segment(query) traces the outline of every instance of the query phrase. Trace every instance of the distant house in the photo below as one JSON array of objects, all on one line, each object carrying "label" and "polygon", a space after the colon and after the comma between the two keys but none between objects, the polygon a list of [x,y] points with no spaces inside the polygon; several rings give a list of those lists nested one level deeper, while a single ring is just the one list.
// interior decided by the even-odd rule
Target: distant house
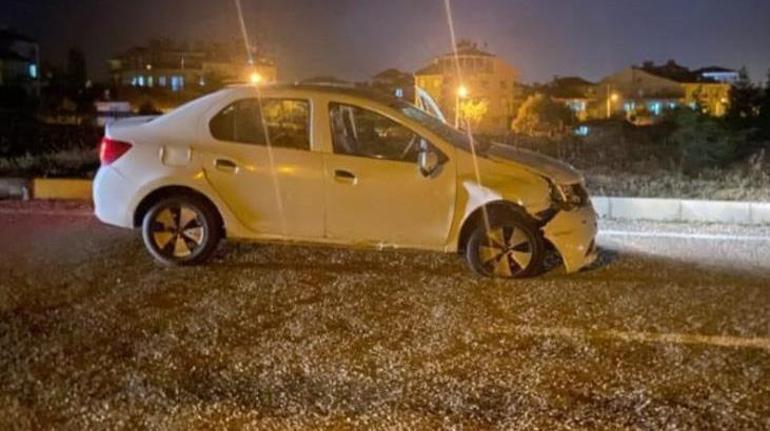
[{"label": "distant house", "polygon": [[596,104],[599,97],[597,84],[576,76],[562,77],[557,76],[543,88],[544,92],[555,100],[563,103],[573,111],[578,120],[583,121],[587,120],[596,109]]},{"label": "distant house", "polygon": [[739,73],[735,70],[717,66],[711,66],[696,70],[695,73],[703,79],[722,83],[733,84],[739,80]]},{"label": "distant house", "polygon": [[660,116],[665,110],[683,106],[694,108],[698,107],[706,113],[716,116],[722,116],[726,113],[729,103],[730,83],[719,81],[680,65],[673,61],[657,66],[648,61],[641,66],[633,66],[604,78],[598,85],[598,93],[607,107],[606,116],[622,114],[631,119],[640,117],[653,118]]},{"label": "distant house", "polygon": [[413,102],[415,98],[415,80],[414,75],[394,68],[390,68],[379,73],[374,76],[370,84],[375,89],[408,101]]},{"label": "distant house", "polygon": [[18,88],[30,95],[39,95],[40,91],[39,60],[39,47],[37,41],[25,35],[6,29],[0,29],[0,87],[7,88]]},{"label": "distant house", "polygon": [[474,101],[486,101],[488,110],[478,127],[478,131],[482,133],[499,134],[507,132],[521,102],[522,90],[519,84],[519,72],[501,58],[480,48],[476,44],[466,41],[460,41],[457,46],[457,59],[453,51],[436,57],[430,64],[414,73],[416,85],[426,90],[439,105],[449,119],[455,118],[458,101],[458,90],[462,85],[467,91],[467,98]]},{"label": "distant house", "polygon": [[[168,97],[174,94],[182,96],[195,96],[231,83],[249,82],[251,75],[256,72],[262,81],[268,82],[275,81],[277,77],[277,69],[272,59],[252,53],[252,59],[250,64],[242,44],[213,42],[199,43],[178,43],[167,40],[154,40],[144,46],[133,47],[108,61],[113,86],[119,89],[119,95],[137,93],[130,91],[120,91],[120,89],[133,89],[146,96],[149,92],[161,104],[173,104],[184,97]],[[174,106],[158,106],[163,110]]]}]

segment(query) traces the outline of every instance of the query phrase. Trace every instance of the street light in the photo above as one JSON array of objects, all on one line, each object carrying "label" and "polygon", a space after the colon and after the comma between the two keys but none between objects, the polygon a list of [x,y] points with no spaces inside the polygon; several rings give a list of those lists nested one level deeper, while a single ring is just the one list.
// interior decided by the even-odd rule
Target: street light
[{"label": "street light", "polygon": [[608,84],[607,86],[606,113],[607,119],[611,119],[613,108],[612,104],[616,103],[620,99],[620,95],[615,92],[611,92],[610,86]]},{"label": "street light", "polygon": [[263,81],[263,77],[257,72],[253,72],[250,76],[249,81],[254,85],[256,85],[262,82]]},{"label": "street light", "polygon": [[455,128],[459,130],[459,118],[460,104],[460,100],[468,97],[469,92],[467,87],[462,83],[457,89],[455,100]]},{"label": "street light", "polygon": [[466,86],[465,85],[461,85],[458,87],[457,94],[459,98],[466,98],[468,95],[468,90]]}]

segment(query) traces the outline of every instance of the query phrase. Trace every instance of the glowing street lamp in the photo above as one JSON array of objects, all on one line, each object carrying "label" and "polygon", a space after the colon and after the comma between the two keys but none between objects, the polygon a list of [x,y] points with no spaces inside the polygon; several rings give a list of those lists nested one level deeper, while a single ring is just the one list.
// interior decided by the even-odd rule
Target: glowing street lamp
[{"label": "glowing street lamp", "polygon": [[610,119],[612,115],[613,107],[612,105],[616,103],[620,99],[620,95],[615,92],[611,92],[610,86],[608,84],[607,87],[606,111],[607,119]]},{"label": "glowing street lamp", "polygon": [[264,78],[257,72],[253,72],[250,76],[249,79],[251,83],[251,84],[256,85],[262,82]]},{"label": "glowing street lamp", "polygon": [[464,98],[468,97],[468,90],[466,86],[465,85],[461,85],[458,87],[457,94],[459,98]]},{"label": "glowing street lamp", "polygon": [[469,92],[467,87],[462,83],[457,89],[455,100],[455,128],[458,129],[459,127],[459,119],[460,103],[460,99],[468,98]]}]

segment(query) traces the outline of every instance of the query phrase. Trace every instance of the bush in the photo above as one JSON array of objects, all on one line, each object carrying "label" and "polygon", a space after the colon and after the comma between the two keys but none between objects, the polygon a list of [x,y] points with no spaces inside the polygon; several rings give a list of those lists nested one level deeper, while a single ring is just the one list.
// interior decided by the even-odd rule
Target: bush
[{"label": "bush", "polygon": [[0,115],[0,176],[66,176],[87,177],[92,176],[99,163],[97,148],[103,132],[101,128],[89,125],[70,125],[48,124],[37,121],[34,117],[17,114]]},{"label": "bush", "polygon": [[678,109],[671,114],[675,129],[671,136],[672,143],[676,145],[680,160],[680,165],[684,172],[693,173],[704,169],[717,168],[723,168],[736,161],[737,151],[745,142],[745,134],[728,130],[720,120],[688,109]]},{"label": "bush", "polygon": [[533,136],[562,137],[570,134],[575,123],[575,118],[574,114],[568,107],[561,103],[555,101],[549,97],[542,94],[535,94],[527,99],[518,110],[516,118],[512,122],[511,128],[513,132],[526,135]]}]

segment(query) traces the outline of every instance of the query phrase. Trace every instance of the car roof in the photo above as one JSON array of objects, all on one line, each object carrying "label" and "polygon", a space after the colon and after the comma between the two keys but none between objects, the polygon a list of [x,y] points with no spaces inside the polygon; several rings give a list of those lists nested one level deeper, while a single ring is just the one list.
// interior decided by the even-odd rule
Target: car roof
[{"label": "car roof", "polygon": [[[363,87],[348,85],[316,83],[271,83],[258,86],[267,93],[273,92],[288,91],[297,91],[306,92],[314,94],[339,95],[366,99],[390,106],[396,106],[406,101],[389,94]],[[253,89],[256,87],[252,84],[239,84],[226,87],[229,89]]]}]

